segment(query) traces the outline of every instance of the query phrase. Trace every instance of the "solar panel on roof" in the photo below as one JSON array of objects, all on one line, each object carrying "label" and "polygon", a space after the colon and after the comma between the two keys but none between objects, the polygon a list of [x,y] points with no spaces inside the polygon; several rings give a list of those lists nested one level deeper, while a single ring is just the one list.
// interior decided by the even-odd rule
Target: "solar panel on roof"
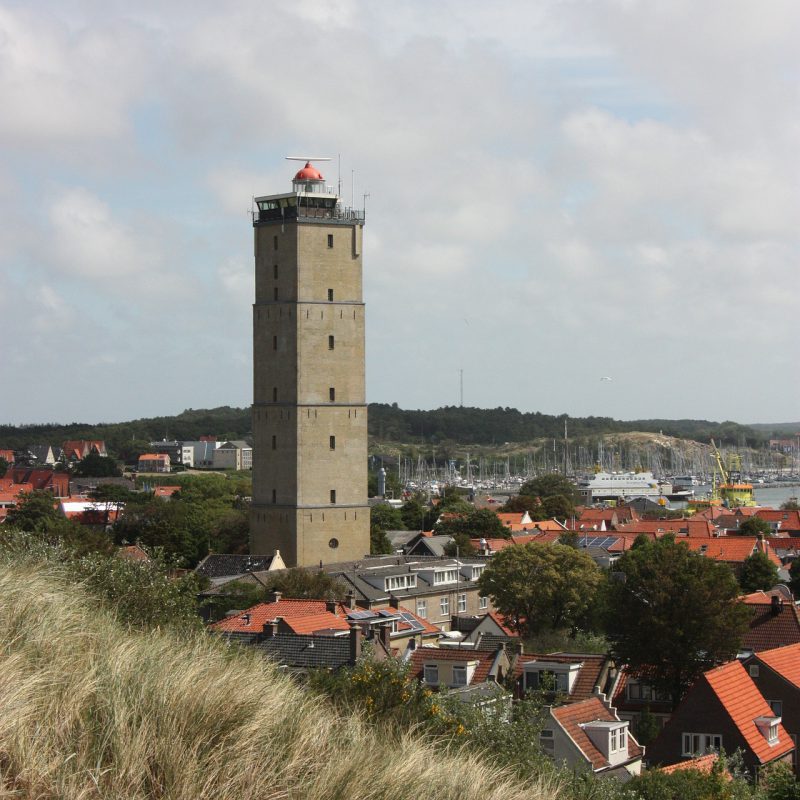
[{"label": "solar panel on roof", "polygon": [[362,620],[374,618],[377,615],[371,611],[362,610],[358,611],[351,611],[347,612],[347,619],[357,619]]},{"label": "solar panel on roof", "polygon": [[411,626],[412,632],[416,633],[416,632],[424,630],[424,626],[415,618],[408,612],[401,612],[400,616],[401,616],[403,620]]}]

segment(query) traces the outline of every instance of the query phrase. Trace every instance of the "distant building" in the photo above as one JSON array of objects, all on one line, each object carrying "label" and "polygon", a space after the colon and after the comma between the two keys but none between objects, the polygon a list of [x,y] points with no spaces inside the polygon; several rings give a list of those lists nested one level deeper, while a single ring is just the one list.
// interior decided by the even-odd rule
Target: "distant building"
[{"label": "distant building", "polygon": [[63,457],[65,461],[74,462],[80,461],[92,453],[103,457],[107,456],[107,452],[105,442],[101,440],[71,440],[63,443]]},{"label": "distant building", "polygon": [[245,441],[237,440],[235,441],[227,441],[218,446],[213,452],[212,461],[214,469],[224,469],[243,470],[252,469],[252,447]]},{"label": "distant building", "polygon": [[151,454],[144,454],[139,457],[138,462],[138,472],[163,473],[169,473],[171,468],[169,455],[153,453]]}]

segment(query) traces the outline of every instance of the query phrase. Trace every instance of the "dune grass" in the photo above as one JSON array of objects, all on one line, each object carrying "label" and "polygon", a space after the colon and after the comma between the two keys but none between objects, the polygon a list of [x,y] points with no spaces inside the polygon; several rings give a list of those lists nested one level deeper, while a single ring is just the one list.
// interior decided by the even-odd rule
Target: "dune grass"
[{"label": "dune grass", "polygon": [[378,732],[358,717],[338,714],[317,696],[302,689],[255,653],[231,648],[200,633],[138,632],[126,628],[51,564],[0,562],[0,797],[87,799],[169,798],[173,800],[296,798],[364,800],[419,798],[503,800],[556,798],[559,788],[545,779],[525,785],[465,752],[449,752],[408,732],[390,736]]}]

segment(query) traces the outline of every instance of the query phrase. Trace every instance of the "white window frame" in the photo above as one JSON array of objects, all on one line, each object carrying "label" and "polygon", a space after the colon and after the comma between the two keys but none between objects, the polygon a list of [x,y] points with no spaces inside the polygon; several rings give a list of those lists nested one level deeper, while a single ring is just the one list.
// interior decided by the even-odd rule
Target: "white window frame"
[{"label": "white window frame", "polygon": [[433,686],[438,686],[439,682],[439,668],[437,664],[425,664],[423,668],[423,680],[425,684]]},{"label": "white window frame", "polygon": [[467,596],[466,592],[458,594],[458,603],[457,607],[459,613],[465,613],[467,610]]},{"label": "white window frame", "polygon": [[427,599],[423,598],[418,598],[416,602],[416,615],[419,617],[424,619],[427,618]]},{"label": "white window frame", "polygon": [[718,734],[687,732],[682,733],[682,755],[691,757],[705,755],[710,749],[719,752],[722,748],[722,736]]},{"label": "white window frame", "polygon": [[479,610],[488,610],[488,604],[489,600],[488,596],[479,596]]},{"label": "white window frame", "polygon": [[[467,686],[467,666],[455,665],[452,668],[452,687],[463,687]],[[457,675],[459,676],[457,680]]]},{"label": "white window frame", "polygon": [[449,596],[441,596],[440,599],[440,613],[443,615],[449,615]]}]

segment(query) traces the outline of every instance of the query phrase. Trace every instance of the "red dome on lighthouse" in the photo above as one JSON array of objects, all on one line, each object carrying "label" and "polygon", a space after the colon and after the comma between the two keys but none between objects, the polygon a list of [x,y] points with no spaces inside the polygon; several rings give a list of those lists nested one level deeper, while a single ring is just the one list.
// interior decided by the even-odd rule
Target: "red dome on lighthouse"
[{"label": "red dome on lighthouse", "polygon": [[297,181],[323,181],[324,177],[316,168],[312,166],[310,162],[306,162],[305,166],[296,173],[294,180]]}]

